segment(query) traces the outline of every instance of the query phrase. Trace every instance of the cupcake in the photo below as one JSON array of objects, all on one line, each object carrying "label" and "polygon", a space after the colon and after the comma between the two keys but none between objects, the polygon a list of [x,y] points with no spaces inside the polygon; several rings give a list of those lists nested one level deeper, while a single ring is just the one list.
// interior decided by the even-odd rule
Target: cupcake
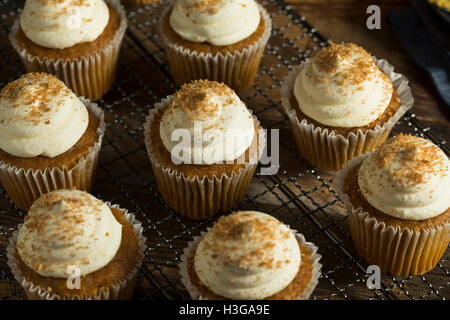
[{"label": "cupcake", "polygon": [[84,98],[78,98],[62,81],[58,80],[55,76],[43,73],[29,73],[6,85],[0,92],[0,157],[0,180],[6,192],[10,198],[19,208],[28,209],[39,196],[50,191],[63,188],[75,188],[88,191],[92,188],[102,140],[106,128],[103,111],[95,104]]},{"label": "cupcake", "polygon": [[133,214],[104,202],[83,191],[65,189],[54,191],[44,195],[33,203],[24,222],[13,235],[7,250],[8,263],[15,278],[22,286],[30,300],[108,300],[131,299],[137,273],[143,261],[146,240],[142,233],[142,227]]},{"label": "cupcake", "polygon": [[16,21],[9,36],[11,43],[20,56],[28,72],[34,72],[39,71],[53,74],[63,81],[79,96],[83,96],[93,101],[100,99],[113,83],[118,61],[120,47],[127,25],[127,21],[124,10],[119,0],[91,0],[73,1],[69,0],[51,1],[27,0],[20,16]]},{"label": "cupcake", "polygon": [[267,11],[253,0],[219,0],[215,1],[203,0],[178,0],[175,4],[168,7],[162,15],[160,23],[160,32],[167,54],[169,64],[174,82],[179,86],[192,80],[199,79],[207,79],[225,83],[235,90],[241,90],[251,85],[259,65],[262,54],[271,32],[271,20]]},{"label": "cupcake", "polygon": [[327,170],[340,170],[350,160],[374,149],[386,140],[393,126],[406,111],[413,106],[413,98],[406,78],[394,72],[392,66],[384,60],[377,60],[362,48],[352,43],[344,43],[338,44],[330,43],[329,46],[321,48],[314,56],[293,69],[286,78],[282,90],[282,105],[291,123],[294,136],[301,154],[311,165]]},{"label": "cupcake", "polygon": [[448,246],[450,238],[450,161],[443,151],[427,140],[413,136],[401,134],[388,140],[374,152],[350,162],[337,178],[336,188],[347,209],[351,236],[358,253],[370,264],[378,265],[382,271],[395,276],[406,276],[423,274],[434,268],[441,258]]},{"label": "cupcake", "polygon": [[302,235],[295,232],[272,216],[260,212],[248,211],[241,211],[219,218],[215,225],[200,237],[196,237],[184,251],[180,268],[183,283],[189,292],[192,299],[275,300],[305,300],[309,298],[318,282],[321,265],[319,261],[321,256],[316,253],[317,247],[306,241]]},{"label": "cupcake", "polygon": [[144,126],[145,142],[152,167],[162,198],[177,212],[191,219],[205,219],[230,209],[244,197],[255,171],[265,145],[264,133],[258,122],[232,89],[223,84],[206,80],[197,80],[183,86],[179,91],[156,104],[147,117]]}]

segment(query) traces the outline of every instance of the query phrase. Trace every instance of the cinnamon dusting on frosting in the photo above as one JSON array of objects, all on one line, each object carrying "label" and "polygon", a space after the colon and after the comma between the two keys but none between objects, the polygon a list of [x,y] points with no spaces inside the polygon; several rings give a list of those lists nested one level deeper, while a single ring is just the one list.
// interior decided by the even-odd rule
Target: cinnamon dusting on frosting
[{"label": "cinnamon dusting on frosting", "polygon": [[70,6],[84,6],[89,7],[90,5],[89,1],[85,0],[37,0],[37,2],[41,3],[44,5],[49,5],[62,4],[66,3],[68,5],[64,7],[63,6],[62,10],[67,11],[67,7]]},{"label": "cinnamon dusting on frosting", "polygon": [[[209,117],[214,117],[218,111],[218,105],[210,101],[208,95],[226,96],[234,93],[234,91],[224,84],[213,81],[203,80],[196,80],[186,84],[184,84],[179,91],[175,93],[172,104],[170,106],[169,112],[173,111],[173,109],[178,108],[182,110],[187,115],[188,115],[191,121],[198,120]],[[233,102],[230,96],[229,103]]]},{"label": "cinnamon dusting on frosting", "polygon": [[[234,265],[243,268],[256,267],[264,267],[268,269],[274,269],[281,268],[284,261],[278,260],[270,253],[276,245],[276,241],[289,238],[291,231],[286,231],[279,234],[277,231],[282,223],[274,219],[262,219],[251,212],[237,212],[237,213],[219,218],[215,225],[210,231],[208,245],[210,250],[216,253],[214,258],[220,260],[226,265]],[[252,249],[249,251],[236,245],[237,242],[252,243]]]},{"label": "cinnamon dusting on frosting", "polygon": [[[339,84],[344,87],[351,85],[356,85],[360,84],[374,76],[377,68],[370,54],[361,47],[353,43],[347,43],[341,42],[340,44],[332,43],[318,51],[314,58],[314,62],[318,69],[323,72],[329,74],[338,72],[339,80]],[[341,60],[348,60],[352,62],[350,66],[341,71],[338,71],[339,64],[343,62]],[[322,78],[318,81],[326,82],[327,78]]]},{"label": "cinnamon dusting on frosting", "polygon": [[[91,198],[70,197],[59,193],[48,193],[35,202],[31,210],[34,212],[39,212],[39,214],[30,214],[24,219],[28,230],[34,230],[35,233],[47,239],[50,243],[55,241],[62,242],[68,247],[72,247],[74,257],[76,253],[81,247],[74,246],[74,237],[85,234],[81,224],[86,223],[86,216],[95,214],[100,211],[103,203],[99,200]],[[58,219],[58,230],[52,233],[47,232],[50,221],[54,221],[55,217],[51,209],[58,206],[63,215],[62,219]],[[27,257],[27,260],[33,260],[37,264],[36,268],[41,271],[47,269],[44,258],[39,254],[34,257]],[[36,252],[41,252],[46,248],[42,248],[37,244],[33,244],[34,248]],[[79,207],[91,207],[93,211],[78,211]],[[25,235],[22,241],[27,241],[29,235]]]},{"label": "cinnamon dusting on frosting", "polygon": [[45,277],[65,278],[69,274],[68,267],[73,266],[78,266],[82,276],[98,270],[109,263],[115,255],[121,243],[121,225],[114,217],[109,207],[100,200],[82,191],[65,189],[67,190],[57,190],[44,195],[33,203],[23,224],[19,231],[18,238],[16,246],[20,257],[27,266]]},{"label": "cinnamon dusting on frosting", "polygon": [[[6,100],[13,108],[17,108],[20,105],[26,105],[25,116],[19,120],[25,120],[36,125],[42,122],[49,124],[50,120],[46,118],[46,114],[50,111],[49,103],[54,100],[55,96],[62,98],[69,96],[71,92],[63,82],[53,75],[51,75],[44,73],[28,73],[23,75],[18,79],[7,84],[0,92],[0,100]],[[1,119],[5,121],[12,122],[17,119]]]},{"label": "cinnamon dusting on frosting", "polygon": [[392,178],[393,182],[398,183],[403,186],[425,183],[431,175],[446,175],[448,169],[445,164],[442,157],[438,151],[441,151],[438,147],[431,143],[410,135],[399,134],[399,135],[390,139],[379,148],[375,154],[375,159],[380,167],[388,170]]}]

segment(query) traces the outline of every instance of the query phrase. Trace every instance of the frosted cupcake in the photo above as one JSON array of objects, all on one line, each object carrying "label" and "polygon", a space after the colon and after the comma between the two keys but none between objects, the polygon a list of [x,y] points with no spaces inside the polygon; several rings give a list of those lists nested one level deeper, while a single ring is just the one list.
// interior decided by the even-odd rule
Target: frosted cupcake
[{"label": "frosted cupcake", "polygon": [[144,125],[145,141],[148,153],[161,195],[170,207],[186,217],[199,220],[211,217],[220,212],[229,210],[243,198],[255,171],[265,145],[265,138],[258,121],[250,112],[233,90],[223,84],[205,80],[198,80],[185,85],[177,92],[156,104],[147,117]]},{"label": "frosted cupcake", "polygon": [[215,225],[200,237],[196,237],[184,252],[180,266],[182,281],[193,299],[276,300],[304,300],[309,298],[317,284],[320,273],[320,255],[316,254],[317,248],[312,243],[306,242],[303,236],[294,232],[287,226],[271,216],[260,212],[242,211],[219,218]]},{"label": "frosted cupcake", "polygon": [[271,32],[271,19],[265,9],[253,0],[178,0],[174,5],[167,8],[162,16],[160,24],[160,31],[167,54],[169,64],[174,82],[178,85],[181,85],[195,79],[207,79],[225,83],[235,90],[241,90],[251,85],[259,65],[262,54]]},{"label": "frosted cupcake", "polygon": [[102,140],[106,126],[103,111],[95,104],[83,98],[78,98],[62,81],[58,80],[55,76],[43,73],[29,73],[5,86],[0,93],[0,180],[9,197],[19,208],[28,209],[39,196],[50,191],[63,188],[74,188],[91,191],[95,178],[95,173]]},{"label": "frosted cupcake", "polygon": [[358,252],[370,264],[379,265],[382,271],[397,276],[420,275],[433,269],[440,260],[448,246],[450,238],[450,162],[444,152],[427,140],[409,135],[400,135],[388,140],[374,152],[350,162],[337,178],[337,189],[348,210],[351,236]]},{"label": "frosted cupcake", "polygon": [[384,60],[377,60],[362,48],[352,43],[331,44],[320,49],[314,56],[293,69],[286,78],[282,90],[282,105],[291,122],[293,133],[302,156],[313,165],[326,170],[339,170],[350,160],[374,149],[386,140],[393,126],[399,119],[413,104],[413,100],[407,79],[393,71],[393,67]]},{"label": "frosted cupcake", "polygon": [[42,196],[32,205],[24,222],[14,234],[7,249],[8,263],[15,278],[23,287],[29,299],[46,300],[67,300],[80,299],[107,300],[128,299],[132,297],[136,274],[142,264],[146,237],[142,237],[142,225],[127,211],[103,202],[84,192],[76,190],[58,190]]},{"label": "frosted cupcake", "polygon": [[53,74],[63,81],[79,96],[83,96],[93,101],[100,99],[113,83],[118,61],[120,47],[127,25],[127,21],[124,10],[119,0],[86,0],[78,1],[64,0],[60,1],[54,0],[43,1],[37,0],[27,0],[19,19],[15,23],[10,34],[10,40],[13,46],[19,54],[28,72],[40,71]]}]

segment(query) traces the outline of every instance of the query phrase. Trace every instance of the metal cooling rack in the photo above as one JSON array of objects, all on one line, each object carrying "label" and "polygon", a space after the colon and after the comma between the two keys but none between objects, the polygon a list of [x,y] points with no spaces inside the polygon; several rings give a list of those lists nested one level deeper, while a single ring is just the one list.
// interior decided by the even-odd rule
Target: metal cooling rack
[{"label": "metal cooling rack", "polygon": [[[366,286],[366,264],[356,256],[349,234],[344,209],[333,188],[332,177],[309,166],[298,153],[290,129],[290,125],[280,106],[280,86],[291,65],[296,65],[318,47],[326,45],[327,40],[302,17],[281,1],[269,0],[263,3],[273,17],[273,30],[254,86],[240,95],[258,117],[264,128],[280,128],[280,170],[276,176],[254,176],[246,198],[235,209],[257,210],[269,213],[298,230],[319,247],[323,265],[321,278],[312,299],[445,299],[450,297],[450,274],[449,249],[436,268],[425,275],[405,278],[382,276],[382,289],[369,291]],[[93,194],[100,198],[117,203],[135,213],[145,227],[148,244],[144,265],[139,274],[135,299],[178,299],[189,298],[180,281],[177,267],[183,249],[190,240],[211,225],[212,219],[198,223],[180,217],[169,208],[160,197],[143,142],[142,122],[155,102],[177,90],[171,80],[156,27],[161,12],[168,1],[146,6],[127,6],[129,27],[123,43],[117,79],[114,85],[98,104],[105,109],[108,126],[101,153],[97,183]],[[24,299],[23,290],[13,278],[6,264],[6,251],[7,239],[26,214],[12,204],[0,186],[0,299]],[[25,72],[21,62],[7,40],[9,29],[23,6],[23,1],[0,0],[0,88]],[[408,113],[395,128],[394,132],[410,132],[430,139],[450,154],[447,144],[434,135],[430,128],[416,119],[414,114]]]}]

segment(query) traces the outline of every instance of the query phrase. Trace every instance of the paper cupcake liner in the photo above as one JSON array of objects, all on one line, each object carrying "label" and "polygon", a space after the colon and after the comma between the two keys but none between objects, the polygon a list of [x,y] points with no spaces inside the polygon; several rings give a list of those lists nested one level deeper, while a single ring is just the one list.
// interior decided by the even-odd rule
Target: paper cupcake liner
[{"label": "paper cupcake liner", "polygon": [[[188,270],[188,259],[191,254],[197,247],[200,239],[212,228],[208,228],[206,232],[202,232],[200,236],[193,237],[193,239],[183,251],[181,258],[181,263],[179,264],[179,268],[181,277],[181,281],[187,290],[190,296],[194,300],[210,300],[207,298],[203,297],[197,288],[192,282]],[[300,293],[296,300],[308,300],[318,283],[318,280],[321,274],[320,270],[322,266],[320,262],[321,255],[317,253],[318,247],[312,243],[306,241],[303,235],[293,230],[290,230],[295,234],[296,238],[302,245],[306,246],[311,255],[311,259],[313,263],[312,274],[310,281],[304,290]]]},{"label": "paper cupcake liner", "polygon": [[[173,81],[179,86],[192,80],[202,79],[206,79],[224,83],[237,91],[244,89],[251,85],[253,81],[259,65],[261,57],[271,33],[272,24],[270,16],[266,10],[260,5],[258,5],[264,21],[265,31],[259,40],[240,51],[230,51],[225,54],[219,53],[215,55],[208,53],[198,52],[173,43],[164,32],[163,23],[160,24],[160,32],[167,54],[169,66],[171,70]],[[173,6],[168,6],[163,12],[162,17],[165,17]]]},{"label": "paper cupcake liner", "polygon": [[131,225],[134,231],[138,236],[139,255],[138,259],[133,267],[125,276],[121,281],[109,287],[101,287],[97,294],[91,294],[90,296],[66,295],[62,297],[56,293],[33,283],[25,278],[17,264],[15,256],[16,252],[16,246],[18,230],[14,232],[9,240],[10,243],[7,248],[7,261],[12,273],[19,284],[23,287],[28,299],[33,300],[127,300],[132,298],[133,294],[136,276],[144,260],[144,252],[146,248],[146,238],[143,234],[143,228],[140,222],[136,219],[134,214],[130,213],[125,209],[120,208],[118,205],[113,205],[109,202],[105,202],[109,207],[119,209],[124,213],[126,221]]},{"label": "paper cupcake liner", "polygon": [[21,58],[26,68],[27,72],[44,72],[53,74],[59,78],[79,96],[83,96],[93,101],[99,100],[108,90],[113,83],[117,67],[121,42],[124,36],[127,25],[127,20],[125,11],[119,0],[105,0],[117,13],[120,20],[119,28],[110,44],[94,55],[80,57],[69,59],[61,58],[56,60],[52,58],[41,58],[33,55],[24,48],[20,46],[17,40],[17,35],[19,31],[19,17],[15,22],[9,35],[10,42]]},{"label": "paper cupcake liner", "polygon": [[403,115],[413,106],[414,100],[407,79],[402,75],[394,72],[394,67],[385,60],[373,57],[376,64],[391,80],[395,88],[400,99],[401,106],[391,118],[381,126],[377,125],[374,129],[370,129],[363,131],[359,129],[356,134],[352,132],[346,137],[328,130],[317,127],[312,123],[308,123],[306,119],[299,121],[295,108],[291,105],[290,100],[294,83],[299,72],[303,69],[307,62],[306,60],[292,69],[284,80],[284,84],[281,90],[282,98],[282,105],[291,123],[293,133],[300,152],[305,159],[311,164],[322,169],[334,171],[339,170],[349,161],[367,152],[373,151],[375,148],[386,140],[392,128]]},{"label": "paper cupcake liner", "polygon": [[44,194],[57,189],[69,189],[74,188],[86,191],[91,191],[94,183],[97,164],[103,138],[106,128],[106,124],[104,120],[104,114],[103,110],[93,103],[83,97],[78,97],[96,117],[100,119],[100,123],[97,132],[98,138],[94,145],[90,147],[88,155],[79,159],[78,163],[74,166],[69,168],[65,166],[61,167],[49,167],[44,170],[26,169],[14,166],[3,161],[0,161],[0,180],[6,192],[11,200],[21,209],[28,209],[37,198]]},{"label": "paper cupcake liner", "polygon": [[335,180],[335,188],[341,200],[343,201],[348,213],[349,226],[351,237],[359,255],[363,258],[370,264],[374,264],[379,266],[381,271],[396,276],[407,276],[424,274],[434,268],[440,260],[447,249],[450,239],[450,222],[448,221],[430,228],[424,228],[416,230],[391,226],[379,221],[374,217],[370,217],[368,213],[361,208],[354,208],[350,201],[349,197],[344,193],[344,186],[345,178],[353,167],[360,164],[367,155],[365,155],[357,159],[350,161],[347,165],[338,175]]},{"label": "paper cupcake liner", "polygon": [[[145,144],[160,193],[165,202],[173,209],[180,214],[188,218],[196,220],[206,219],[214,216],[220,212],[230,210],[236,203],[240,202],[247,192],[248,187],[257,167],[257,163],[246,163],[244,168],[241,168],[238,173],[233,172],[231,176],[226,175],[209,177],[185,177],[183,173],[169,168],[164,168],[154,151],[151,138],[151,126],[157,114],[168,107],[172,100],[173,96],[169,96],[156,104],[154,109],[150,110],[149,114],[144,125]],[[258,152],[256,160],[259,160],[262,155],[265,144],[265,135],[262,141],[258,141]],[[259,125],[257,118],[253,116],[254,122]]]}]

